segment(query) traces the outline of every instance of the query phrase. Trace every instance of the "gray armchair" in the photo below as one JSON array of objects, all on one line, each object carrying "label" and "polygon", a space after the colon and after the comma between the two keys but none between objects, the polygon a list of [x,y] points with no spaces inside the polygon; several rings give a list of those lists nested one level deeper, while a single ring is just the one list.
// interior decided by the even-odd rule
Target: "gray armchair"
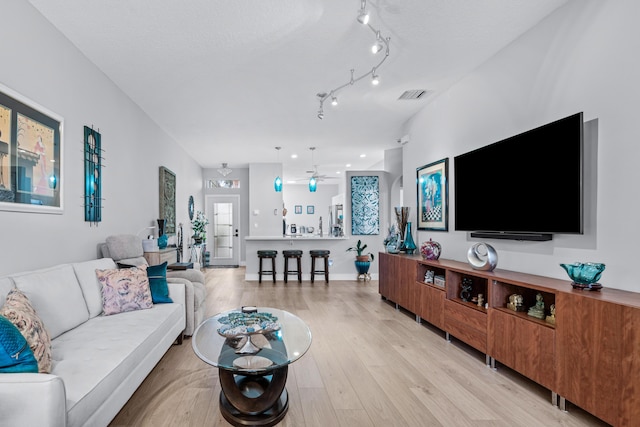
[{"label": "gray armchair", "polygon": [[[186,308],[186,328],[184,332],[184,336],[191,336],[197,327],[204,319],[205,309],[206,290],[204,285],[205,281],[204,275],[201,271],[192,269],[177,271],[167,271],[167,281],[185,284]],[[107,238],[105,243],[100,243],[100,251],[103,258],[112,258],[116,263],[132,265],[149,265],[143,255],[144,253],[141,239],[133,235],[114,235]]]}]

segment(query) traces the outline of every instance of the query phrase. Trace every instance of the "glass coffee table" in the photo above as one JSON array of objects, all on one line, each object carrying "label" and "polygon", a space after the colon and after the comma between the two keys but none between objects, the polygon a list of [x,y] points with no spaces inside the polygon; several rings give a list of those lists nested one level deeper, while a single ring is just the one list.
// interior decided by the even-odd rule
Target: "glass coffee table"
[{"label": "glass coffee table", "polygon": [[223,416],[228,422],[236,426],[273,426],[283,419],[288,409],[288,395],[285,387],[289,365],[303,356],[311,345],[311,333],[309,328],[300,318],[286,311],[264,307],[244,307],[218,314],[205,320],[195,331],[192,338],[192,346],[197,356],[205,362],[218,368],[221,387],[220,400],[220,409]]}]

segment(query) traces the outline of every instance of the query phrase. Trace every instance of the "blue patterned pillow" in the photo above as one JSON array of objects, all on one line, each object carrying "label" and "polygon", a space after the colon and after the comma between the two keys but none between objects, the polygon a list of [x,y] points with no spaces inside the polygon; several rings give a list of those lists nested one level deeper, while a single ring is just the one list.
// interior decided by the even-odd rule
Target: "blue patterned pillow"
[{"label": "blue patterned pillow", "polygon": [[152,298],[154,304],[171,303],[173,302],[169,295],[168,285],[166,277],[167,267],[167,261],[162,264],[147,267],[147,274],[150,286]]},{"label": "blue patterned pillow", "polygon": [[22,373],[27,372],[34,373],[38,373],[38,364],[32,351],[24,337],[13,323],[3,316],[0,316],[0,373]]}]

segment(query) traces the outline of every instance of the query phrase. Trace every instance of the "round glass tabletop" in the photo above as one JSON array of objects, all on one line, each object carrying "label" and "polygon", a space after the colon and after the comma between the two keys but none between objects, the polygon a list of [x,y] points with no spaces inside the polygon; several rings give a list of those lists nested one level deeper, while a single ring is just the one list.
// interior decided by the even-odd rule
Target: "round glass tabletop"
[{"label": "round glass tabletop", "polygon": [[303,356],[311,345],[311,333],[309,327],[298,317],[286,311],[265,307],[258,307],[248,310],[245,306],[245,312],[240,308],[221,313],[205,320],[195,331],[192,338],[192,346],[197,356],[207,363],[222,369],[234,372],[266,372],[288,365]]}]

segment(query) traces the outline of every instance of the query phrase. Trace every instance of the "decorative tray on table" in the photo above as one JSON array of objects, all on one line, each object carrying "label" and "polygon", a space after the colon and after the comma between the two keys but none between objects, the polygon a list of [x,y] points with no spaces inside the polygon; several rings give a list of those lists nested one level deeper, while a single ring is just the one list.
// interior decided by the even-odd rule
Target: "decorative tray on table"
[{"label": "decorative tray on table", "polygon": [[253,311],[253,312],[243,310],[242,312],[232,312],[225,316],[219,318],[218,322],[223,325],[217,330],[220,335],[235,343],[233,346],[238,354],[255,354],[264,346],[265,338],[258,339],[256,343],[252,342],[252,336],[263,335],[280,330],[281,325],[277,322],[278,318],[270,313]]}]

